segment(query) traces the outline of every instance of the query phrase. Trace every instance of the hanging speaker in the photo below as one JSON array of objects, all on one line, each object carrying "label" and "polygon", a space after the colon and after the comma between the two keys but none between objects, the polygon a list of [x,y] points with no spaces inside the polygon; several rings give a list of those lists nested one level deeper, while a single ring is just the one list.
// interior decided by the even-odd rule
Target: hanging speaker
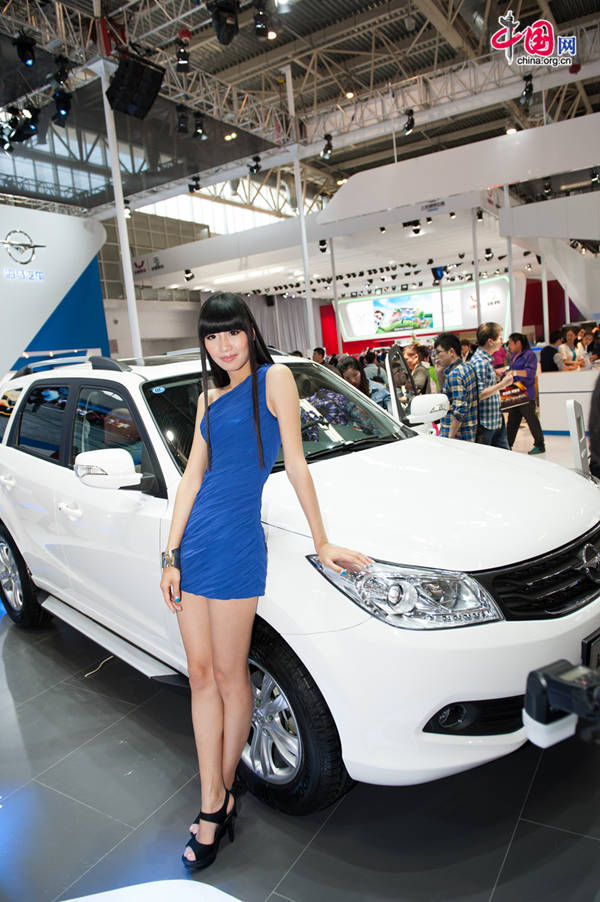
[{"label": "hanging speaker", "polygon": [[165,72],[163,68],[133,55],[121,56],[117,69],[106,92],[107,98],[112,109],[142,120],[147,114],[152,106],[161,87]]}]

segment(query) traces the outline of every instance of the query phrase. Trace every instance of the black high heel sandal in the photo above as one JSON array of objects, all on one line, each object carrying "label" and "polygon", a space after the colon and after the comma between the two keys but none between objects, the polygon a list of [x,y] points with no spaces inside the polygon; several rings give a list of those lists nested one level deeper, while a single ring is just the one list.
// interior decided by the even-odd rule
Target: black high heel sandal
[{"label": "black high heel sandal", "polygon": [[[236,792],[236,787],[235,782],[231,790],[225,790],[234,798],[234,804],[232,810],[228,813],[236,817],[237,817],[241,809],[241,801],[239,797]],[[201,818],[206,819],[202,816],[202,812],[200,811],[197,816],[192,823],[198,825]],[[191,829],[190,832],[194,835]]]},{"label": "black high heel sandal", "polygon": [[213,863],[216,859],[220,841],[227,832],[232,843],[235,836],[234,814],[235,810],[235,798],[233,809],[228,814],[227,809],[230,793],[227,789],[224,803],[219,811],[212,813],[200,812],[195,822],[197,824],[201,820],[218,824],[212,844],[199,843],[193,835],[185,847],[190,848],[195,856],[195,860],[189,860],[182,854],[182,861],[185,867],[190,870],[202,869]]}]

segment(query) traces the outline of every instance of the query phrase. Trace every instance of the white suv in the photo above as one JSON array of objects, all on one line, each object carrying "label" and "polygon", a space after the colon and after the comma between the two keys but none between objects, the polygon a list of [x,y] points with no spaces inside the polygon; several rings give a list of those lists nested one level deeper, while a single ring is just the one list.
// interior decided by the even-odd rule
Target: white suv
[{"label": "white suv", "polygon": [[[279,461],[265,487],[262,514],[269,555],[267,588],[259,603],[250,657],[255,703],[252,727],[241,765],[242,776],[257,796],[287,812],[304,813],[329,805],[356,780],[393,785],[424,782],[466,769],[515,750],[526,740],[520,715],[527,672],[557,658],[597,660],[600,643],[600,496],[595,484],[568,470],[505,451],[414,433],[329,370],[304,359],[277,357],[291,368],[299,388],[304,446],[330,540],[362,550],[378,562],[374,572],[343,577],[324,571],[315,557],[307,522]],[[10,618],[22,627],[40,626],[54,613],[148,675],[166,681],[184,680],[186,663],[176,620],[165,606],[160,590],[160,551],[165,547],[177,486],[191,446],[200,381],[198,358],[186,355],[126,363],[102,358],[37,373],[20,373],[1,388],[8,402],[0,408],[0,593]]]}]

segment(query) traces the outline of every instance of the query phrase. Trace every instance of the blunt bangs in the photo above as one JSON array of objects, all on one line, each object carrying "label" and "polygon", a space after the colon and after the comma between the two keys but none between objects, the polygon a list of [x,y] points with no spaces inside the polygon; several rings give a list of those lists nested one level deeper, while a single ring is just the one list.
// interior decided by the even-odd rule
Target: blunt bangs
[{"label": "blunt bangs", "polygon": [[198,322],[198,334],[201,342],[207,335],[234,330],[250,332],[251,323],[246,313],[245,306],[238,296],[227,292],[211,296],[202,306]]}]

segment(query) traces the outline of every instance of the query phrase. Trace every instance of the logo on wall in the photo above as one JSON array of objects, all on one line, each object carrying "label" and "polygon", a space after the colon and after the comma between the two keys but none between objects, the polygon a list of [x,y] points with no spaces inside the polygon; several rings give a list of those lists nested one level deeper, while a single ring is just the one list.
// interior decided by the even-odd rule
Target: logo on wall
[{"label": "logo on wall", "polygon": [[164,265],[160,263],[160,260],[158,256],[154,256],[151,268],[152,271],[156,271],[159,270],[164,269]]},{"label": "logo on wall", "polygon": [[34,244],[30,236],[26,233],[20,230],[11,230],[0,243],[4,246],[8,254],[13,261],[22,265],[28,265],[35,257],[36,249],[47,247],[44,245],[38,244]]}]

